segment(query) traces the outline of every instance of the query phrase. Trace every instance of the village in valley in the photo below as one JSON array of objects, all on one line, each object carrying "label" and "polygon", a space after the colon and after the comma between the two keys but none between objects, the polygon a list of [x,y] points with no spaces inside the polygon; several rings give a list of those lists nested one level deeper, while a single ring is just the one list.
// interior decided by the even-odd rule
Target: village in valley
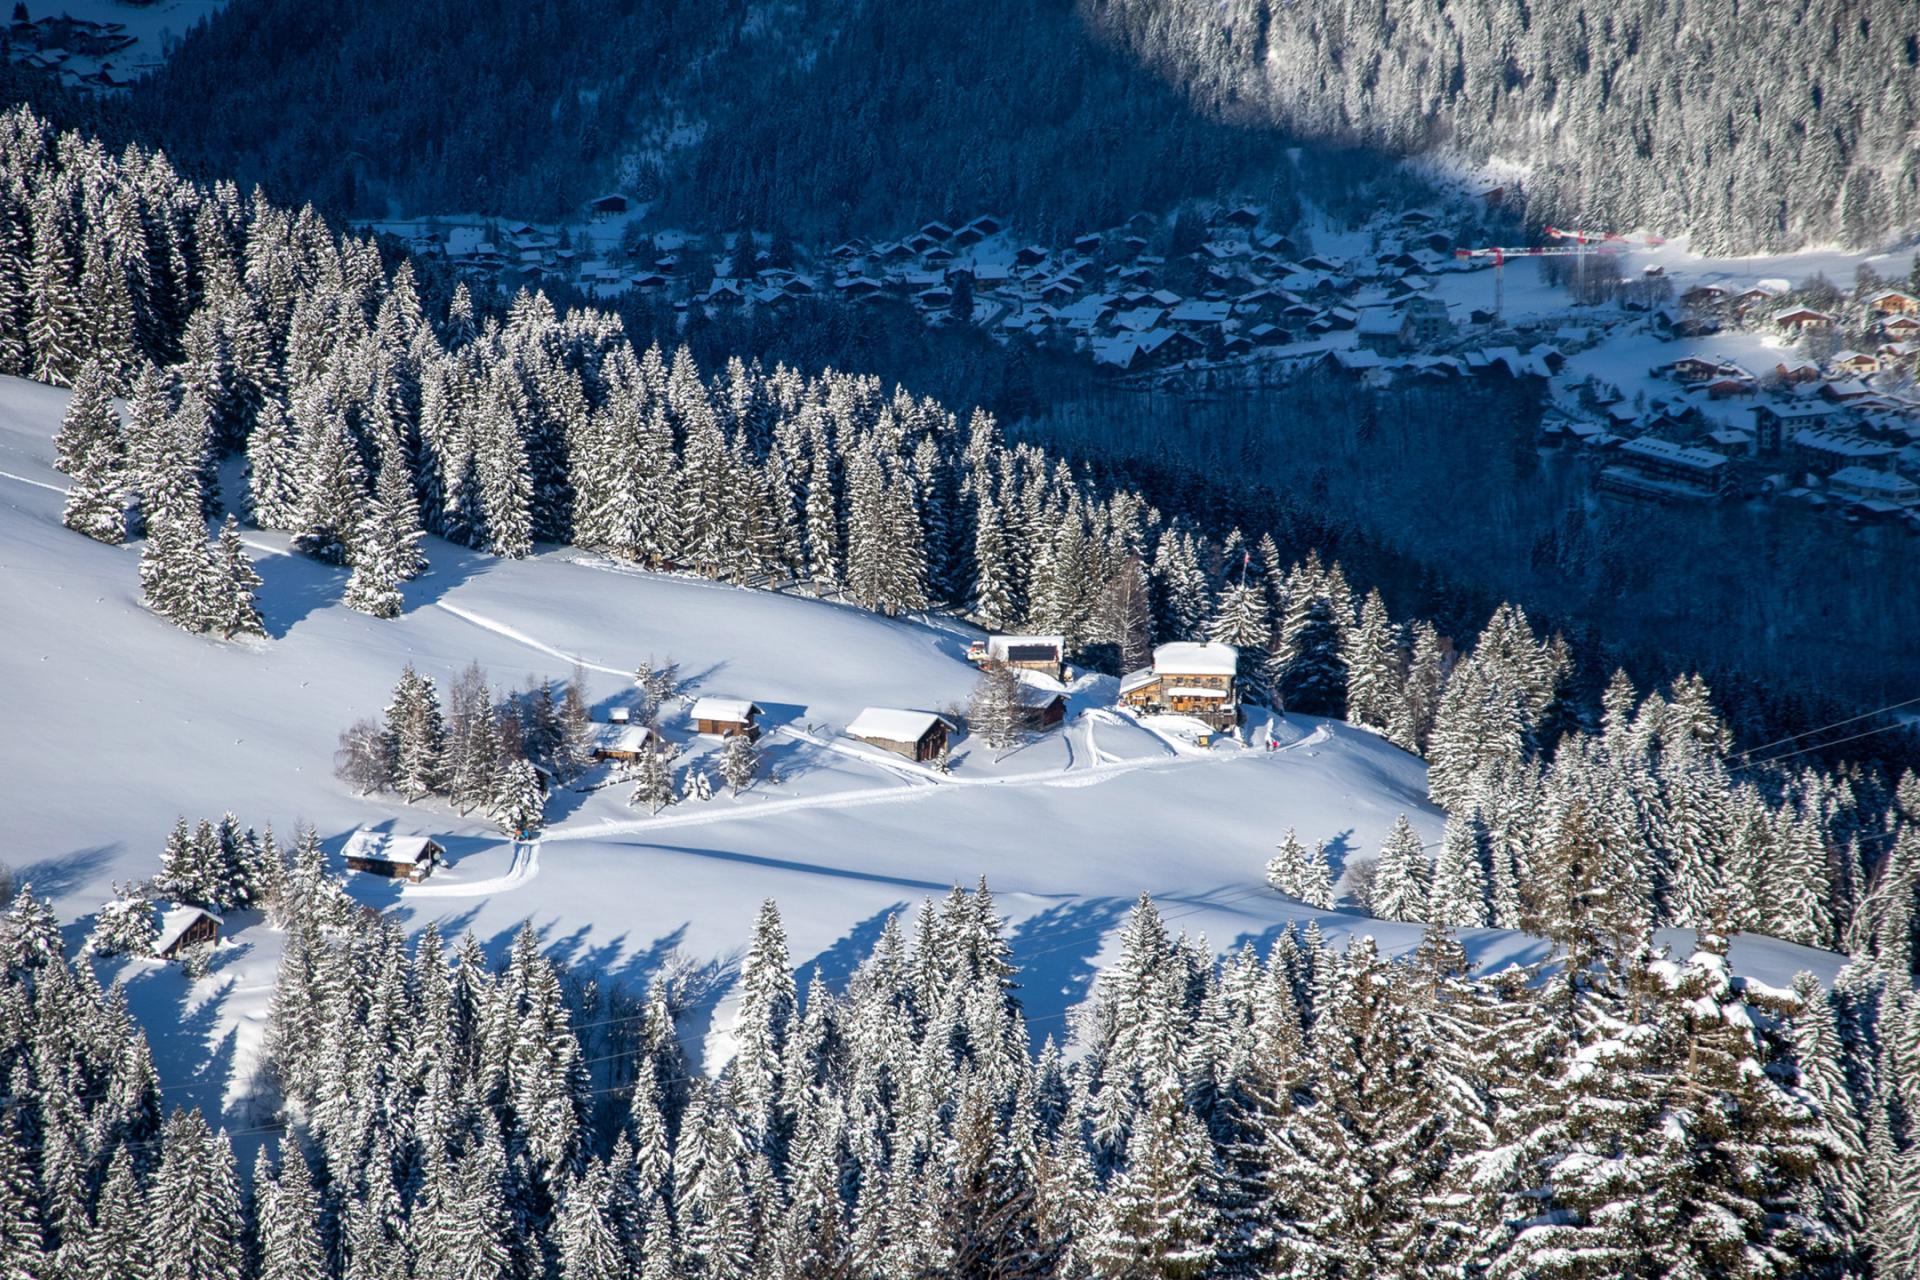
[{"label": "village in valley", "polygon": [[999,344],[1020,342],[1087,362],[1117,386],[1187,395],[1258,394],[1315,369],[1377,388],[1405,381],[1535,380],[1543,391],[1538,444],[1584,454],[1595,494],[1618,500],[1694,504],[1734,498],[1794,503],[1852,522],[1920,533],[1920,397],[1913,385],[1920,340],[1919,290],[1894,254],[1878,255],[1892,281],[1866,267],[1849,292],[1807,266],[1802,277],[1743,275],[1732,264],[1692,258],[1657,237],[1553,231],[1540,244],[1490,249],[1477,241],[1503,236],[1505,188],[1483,187],[1436,208],[1378,212],[1361,227],[1300,237],[1273,230],[1258,204],[1226,204],[1135,216],[1053,246],[1022,240],[991,213],[952,223],[932,219],[896,240],[852,239],[810,251],[778,236],[738,234],[720,239],[642,230],[645,207],[618,193],[594,200],[583,223],[568,228],[467,219],[375,224],[473,280],[504,291],[570,284],[601,303],[644,297],[680,316],[825,305],[907,308],[932,329],[971,325]]}]

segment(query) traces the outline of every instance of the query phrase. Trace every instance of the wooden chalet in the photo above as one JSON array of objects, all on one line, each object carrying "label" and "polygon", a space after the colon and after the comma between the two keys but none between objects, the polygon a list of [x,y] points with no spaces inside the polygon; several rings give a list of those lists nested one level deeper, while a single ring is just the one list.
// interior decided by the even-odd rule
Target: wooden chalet
[{"label": "wooden chalet", "polygon": [[593,749],[595,759],[631,764],[639,761],[643,755],[661,748],[662,742],[658,734],[646,726],[630,724],[625,725],[611,724],[601,728]]},{"label": "wooden chalet", "polygon": [[1834,354],[1830,361],[1833,367],[1848,374],[1863,376],[1879,371],[1879,361],[1876,356],[1855,350],[1846,350]]},{"label": "wooden chalet", "polygon": [[428,836],[394,834],[362,828],[350,836],[342,852],[349,870],[416,882],[426,879],[445,858],[444,847]]},{"label": "wooden chalet", "polygon": [[744,733],[750,740],[757,739],[762,731],[756,719],[764,710],[749,700],[714,697],[701,697],[695,703],[690,712],[697,734],[724,737]]},{"label": "wooden chalet", "polygon": [[1822,330],[1832,328],[1835,318],[1828,313],[1804,306],[1795,306],[1778,313],[1772,318],[1775,326],[1784,332],[1795,334],[1810,330]]},{"label": "wooden chalet", "polygon": [[1174,714],[1191,716],[1220,731],[1239,724],[1236,681],[1239,652],[1234,646],[1218,643],[1172,642],[1155,648],[1152,666],[1130,674],[1121,681],[1120,694],[1122,704],[1149,714]]},{"label": "wooden chalet", "polygon": [[1913,315],[1920,312],[1920,298],[1901,290],[1889,289],[1875,294],[1867,300],[1870,308],[1877,314],[1896,314]]},{"label": "wooden chalet", "polygon": [[930,712],[872,707],[863,710],[845,729],[846,736],[918,762],[937,760],[948,748],[953,726],[941,716]]},{"label": "wooden chalet", "polygon": [[217,941],[223,921],[218,915],[198,905],[169,902],[154,903],[157,916],[157,929],[153,952],[154,957],[169,960],[177,959],[180,953],[192,947]]}]

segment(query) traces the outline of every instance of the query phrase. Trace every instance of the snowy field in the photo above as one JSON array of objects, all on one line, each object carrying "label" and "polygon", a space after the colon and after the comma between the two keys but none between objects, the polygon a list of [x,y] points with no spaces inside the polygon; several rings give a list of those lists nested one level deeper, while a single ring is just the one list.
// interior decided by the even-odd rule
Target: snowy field
[{"label": "snowy field", "polygon": [[[762,898],[779,900],[799,973],[844,979],[891,915],[985,875],[1008,923],[1034,1036],[1063,1035],[1136,895],[1152,892],[1170,922],[1226,950],[1314,919],[1335,942],[1362,931],[1397,953],[1417,943],[1419,928],[1307,908],[1264,887],[1263,865],[1287,827],[1331,845],[1335,867],[1376,852],[1398,813],[1436,841],[1441,818],[1424,800],[1424,765],[1370,734],[1339,724],[1285,718],[1271,727],[1282,748],[1194,747],[1168,725],[1145,726],[1110,710],[1114,682],[1095,676],[1073,686],[1067,725],[1002,759],[962,738],[949,777],[849,741],[837,732],[866,705],[930,709],[964,703],[976,675],[963,656],[972,633],[952,622],[890,621],[832,604],[623,569],[565,549],[504,563],[435,541],[430,575],[408,585],[405,616],[383,623],[338,605],[346,573],[285,553],[285,535],[251,532],[270,640],[225,644],[179,632],[139,606],[135,547],[104,547],[60,527],[62,478],[48,464],[65,393],[11,379],[0,380],[0,678],[0,765],[11,823],[4,858],[54,902],[75,946],[113,883],[152,875],[173,819],[236,815],[288,838],[297,822],[314,823],[333,854],[361,824],[437,835],[450,864],[420,887],[356,877],[355,893],[419,929],[434,920],[451,936],[470,929],[497,955],[529,919],[554,955],[637,986],[672,959],[717,967],[716,1001],[682,1027],[696,1059],[714,1067],[728,1054],[726,982]],[[554,795],[540,840],[520,847],[445,806],[354,795],[330,771],[338,731],[383,707],[405,661],[442,685],[476,658],[501,686],[565,676],[578,660],[597,708],[631,696],[634,668],[676,660],[696,693],[750,698],[766,710],[768,779],[741,797],[682,803],[650,817],[602,774]],[[151,1034],[172,1102],[237,1105],[251,1073],[279,949],[277,934],[240,912],[210,976],[190,985],[178,970],[143,961],[116,964]],[[1741,939],[1734,960],[1753,975],[1781,984],[1803,967],[1830,977],[1839,958],[1766,940]],[[1490,966],[1543,954],[1537,939],[1484,930],[1465,939],[1475,959]],[[675,706],[662,726],[694,759],[711,750]]]}]

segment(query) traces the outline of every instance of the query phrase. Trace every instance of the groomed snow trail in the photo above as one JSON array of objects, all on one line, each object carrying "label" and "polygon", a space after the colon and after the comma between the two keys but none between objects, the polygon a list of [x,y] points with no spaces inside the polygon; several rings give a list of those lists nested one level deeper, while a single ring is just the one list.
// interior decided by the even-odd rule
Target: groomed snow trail
[{"label": "groomed snow trail", "polygon": [[453,882],[411,884],[401,887],[402,901],[431,898],[484,896],[508,892],[524,887],[538,875],[541,841],[515,842],[510,868],[503,874],[486,880],[467,883]]}]

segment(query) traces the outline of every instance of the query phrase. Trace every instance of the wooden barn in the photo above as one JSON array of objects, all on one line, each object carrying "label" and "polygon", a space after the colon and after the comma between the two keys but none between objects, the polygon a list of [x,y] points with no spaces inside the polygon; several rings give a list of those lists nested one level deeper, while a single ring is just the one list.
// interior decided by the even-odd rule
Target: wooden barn
[{"label": "wooden barn", "polygon": [[636,762],[646,753],[660,749],[664,745],[658,734],[645,725],[615,723],[601,728],[593,749],[594,758],[630,764]]},{"label": "wooden barn", "polygon": [[1066,711],[1066,694],[1060,690],[1023,682],[1020,686],[1020,699],[1023,718],[1028,728],[1037,731],[1045,731],[1064,722]]},{"label": "wooden barn", "polygon": [[158,924],[153,954],[162,959],[175,960],[181,952],[194,946],[217,941],[223,921],[221,917],[197,905],[163,902],[154,905],[158,915]]},{"label": "wooden barn", "polygon": [[847,736],[918,762],[932,761],[940,757],[948,747],[953,726],[941,716],[930,712],[883,708],[865,708],[845,729]]},{"label": "wooden barn", "polygon": [[751,740],[759,738],[761,729],[756,719],[764,710],[749,700],[714,697],[701,697],[695,703],[690,712],[697,734],[724,737],[743,733]]},{"label": "wooden barn", "polygon": [[348,869],[391,878],[402,878],[415,882],[425,880],[445,858],[444,848],[428,836],[401,835],[362,828],[350,836],[342,852]]}]

